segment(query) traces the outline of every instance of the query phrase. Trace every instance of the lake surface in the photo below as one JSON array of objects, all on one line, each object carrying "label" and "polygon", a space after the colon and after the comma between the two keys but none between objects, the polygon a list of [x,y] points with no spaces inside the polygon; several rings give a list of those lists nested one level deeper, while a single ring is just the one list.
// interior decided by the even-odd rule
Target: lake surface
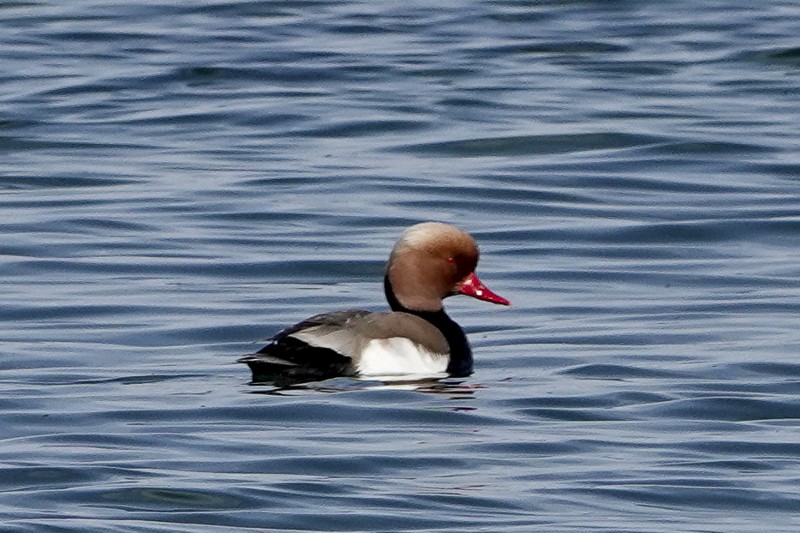
[{"label": "lake surface", "polygon": [[[535,1],[411,2],[271,1],[135,2],[30,0],[0,5],[0,347],[0,532],[226,532],[230,531],[443,532],[797,532],[800,522],[800,5],[792,1]],[[473,233],[482,246],[481,279],[515,304],[507,309],[460,297],[448,300],[448,312],[468,330],[476,357],[475,374],[465,379],[395,385],[343,379],[287,390],[251,383],[248,368],[233,362],[283,326],[316,313],[345,307],[383,308],[382,273],[391,244],[406,226],[426,219],[454,223]]]}]

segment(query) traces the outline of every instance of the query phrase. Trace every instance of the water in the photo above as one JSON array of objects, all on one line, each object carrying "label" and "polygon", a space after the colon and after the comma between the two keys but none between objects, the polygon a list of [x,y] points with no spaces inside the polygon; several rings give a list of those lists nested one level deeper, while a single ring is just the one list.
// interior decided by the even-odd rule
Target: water
[{"label": "water", "polygon": [[[800,526],[800,327],[800,179],[800,44],[800,9],[795,2],[625,2],[547,1],[392,3],[317,1],[104,2],[11,2],[0,7],[0,295],[0,531],[312,531],[795,532]],[[340,307],[382,308],[381,275],[388,250],[403,227],[429,218],[455,223],[474,233],[484,252],[478,273],[491,288],[515,303],[509,310],[462,298],[447,307],[471,335],[477,369],[469,379],[389,386],[343,379],[286,391],[249,383],[248,369],[232,362],[287,323]]]}]

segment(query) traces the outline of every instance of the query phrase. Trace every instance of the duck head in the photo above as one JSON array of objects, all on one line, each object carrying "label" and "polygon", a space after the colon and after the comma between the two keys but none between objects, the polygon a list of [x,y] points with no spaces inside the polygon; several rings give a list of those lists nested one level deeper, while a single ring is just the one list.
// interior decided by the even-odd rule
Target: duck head
[{"label": "duck head", "polygon": [[442,309],[442,300],[449,296],[461,294],[492,303],[510,305],[508,300],[494,293],[484,285],[475,273],[479,257],[478,247],[474,239],[467,233],[451,225],[437,222],[425,222],[410,227],[402,234],[392,250],[386,269],[387,281],[396,299],[406,309],[417,311],[435,312]]}]

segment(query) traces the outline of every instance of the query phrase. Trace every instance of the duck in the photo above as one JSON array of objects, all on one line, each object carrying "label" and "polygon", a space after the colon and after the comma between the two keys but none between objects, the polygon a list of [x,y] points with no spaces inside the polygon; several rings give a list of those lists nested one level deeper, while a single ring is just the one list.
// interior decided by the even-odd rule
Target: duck
[{"label": "duck", "polygon": [[508,300],[491,291],[475,274],[480,252],[475,239],[466,232],[452,225],[440,222],[422,222],[409,227],[400,235],[389,256],[383,280],[385,296],[391,310],[378,312],[355,309],[340,310],[316,315],[283,329],[268,340],[268,344],[256,352],[237,359],[249,366],[254,382],[270,382],[280,385],[314,382],[342,376],[386,381],[444,377],[465,377],[473,372],[473,359],[471,347],[464,331],[444,310],[443,299],[456,295],[464,295],[495,304],[510,305]]}]

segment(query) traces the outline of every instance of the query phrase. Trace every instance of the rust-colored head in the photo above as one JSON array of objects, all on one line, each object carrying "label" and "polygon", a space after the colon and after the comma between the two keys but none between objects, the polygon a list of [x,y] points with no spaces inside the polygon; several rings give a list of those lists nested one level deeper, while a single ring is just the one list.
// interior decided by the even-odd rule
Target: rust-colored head
[{"label": "rust-colored head", "polygon": [[436,222],[425,222],[410,227],[402,234],[391,253],[387,267],[388,280],[399,303],[408,309],[422,311],[438,311],[442,306],[442,301],[445,297],[456,294],[462,294],[493,303],[509,305],[509,301],[497,295],[483,285],[474,272],[479,258],[479,250],[473,238],[468,234],[450,225]]}]

